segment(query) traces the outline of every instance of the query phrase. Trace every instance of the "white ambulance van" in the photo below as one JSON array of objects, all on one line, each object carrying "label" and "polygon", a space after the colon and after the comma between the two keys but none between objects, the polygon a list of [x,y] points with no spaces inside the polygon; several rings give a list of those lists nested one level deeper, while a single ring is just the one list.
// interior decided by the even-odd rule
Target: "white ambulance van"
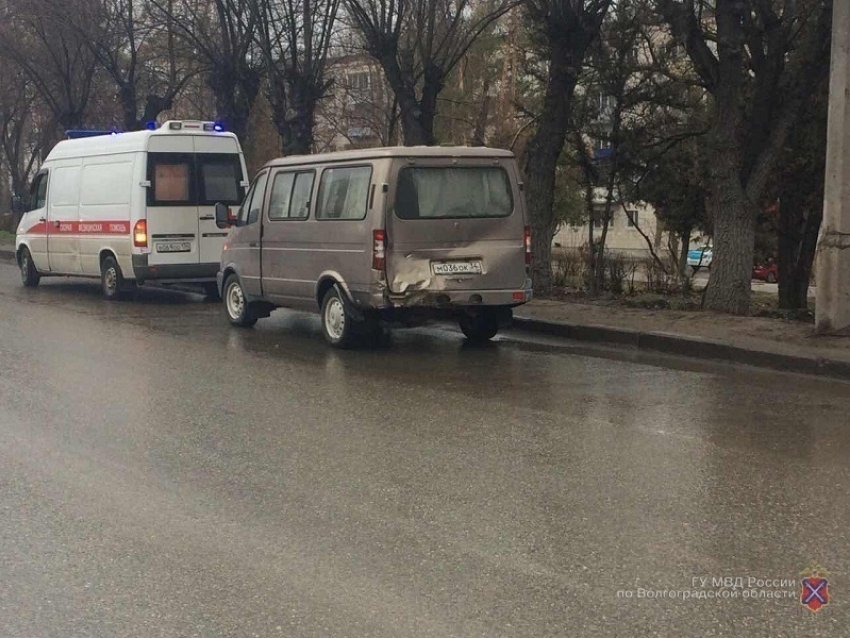
[{"label": "white ambulance van", "polygon": [[217,228],[214,212],[216,202],[240,205],[248,185],[245,163],[238,139],[213,122],[171,121],[154,130],[115,134],[89,135],[60,142],[50,153],[32,183],[28,212],[24,214],[17,229],[16,256],[24,286],[33,287],[45,276],[100,277],[105,297],[113,300],[140,283],[150,282],[201,285],[210,296],[217,296],[216,277],[227,232]]}]

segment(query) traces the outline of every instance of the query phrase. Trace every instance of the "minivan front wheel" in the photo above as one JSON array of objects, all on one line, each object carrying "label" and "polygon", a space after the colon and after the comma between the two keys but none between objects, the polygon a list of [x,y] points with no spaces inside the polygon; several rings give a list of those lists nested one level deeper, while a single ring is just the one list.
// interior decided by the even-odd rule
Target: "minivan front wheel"
[{"label": "minivan front wheel", "polygon": [[224,303],[225,309],[228,319],[232,325],[239,327],[251,327],[257,323],[258,316],[249,303],[240,281],[237,275],[231,274],[227,279],[224,286]]},{"label": "minivan front wheel", "polygon": [[321,320],[322,332],[325,339],[332,347],[345,348],[351,345],[354,335],[354,328],[352,319],[347,310],[345,300],[336,285],[328,290],[323,299],[321,314]]},{"label": "minivan front wheel", "polygon": [[38,285],[40,281],[40,276],[34,265],[31,255],[28,249],[23,247],[19,256],[19,262],[22,284],[26,287],[34,287]]},{"label": "minivan front wheel", "polygon": [[459,320],[459,324],[463,333],[470,342],[477,343],[482,343],[490,340],[497,334],[499,327],[498,315],[491,309],[486,308],[481,311],[462,315]]}]

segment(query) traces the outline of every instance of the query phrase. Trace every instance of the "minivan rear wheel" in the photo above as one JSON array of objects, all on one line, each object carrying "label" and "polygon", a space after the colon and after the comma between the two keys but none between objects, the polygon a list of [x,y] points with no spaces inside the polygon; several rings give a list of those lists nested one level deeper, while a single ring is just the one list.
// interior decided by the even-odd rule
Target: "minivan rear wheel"
[{"label": "minivan rear wheel", "polygon": [[465,314],[460,317],[459,322],[460,327],[463,333],[470,342],[477,343],[487,342],[497,334],[499,327],[498,318],[496,312],[491,309],[484,309],[479,312]]},{"label": "minivan rear wheel", "polygon": [[36,287],[39,283],[41,278],[33,263],[31,255],[28,249],[25,246],[21,251],[19,257],[19,262],[22,284],[26,287]]},{"label": "minivan rear wheel", "polygon": [[225,309],[229,322],[233,325],[239,327],[251,327],[256,324],[259,317],[250,304],[242,287],[241,282],[237,275],[231,274],[225,282],[223,296]]},{"label": "minivan rear wheel", "polygon": [[323,336],[330,345],[337,348],[346,348],[351,345],[355,332],[352,318],[347,310],[345,299],[336,285],[328,290],[323,299],[321,314],[321,323]]}]

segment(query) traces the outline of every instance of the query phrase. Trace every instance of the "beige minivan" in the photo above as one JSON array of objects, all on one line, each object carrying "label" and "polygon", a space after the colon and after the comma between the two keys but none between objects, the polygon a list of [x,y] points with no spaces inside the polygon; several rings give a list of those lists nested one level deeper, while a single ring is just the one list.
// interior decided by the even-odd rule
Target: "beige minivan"
[{"label": "beige minivan", "polygon": [[220,228],[232,227],[223,250],[218,282],[229,322],[237,326],[250,327],[277,307],[320,310],[323,336],[332,346],[347,347],[359,335],[377,335],[385,324],[417,325],[432,319],[456,318],[469,341],[489,341],[512,316],[512,308],[531,300],[530,261],[530,236],[521,178],[514,155],[506,150],[459,147],[397,147],[282,158],[270,162],[258,173],[239,211],[234,216],[224,203],[216,207],[216,222]]}]

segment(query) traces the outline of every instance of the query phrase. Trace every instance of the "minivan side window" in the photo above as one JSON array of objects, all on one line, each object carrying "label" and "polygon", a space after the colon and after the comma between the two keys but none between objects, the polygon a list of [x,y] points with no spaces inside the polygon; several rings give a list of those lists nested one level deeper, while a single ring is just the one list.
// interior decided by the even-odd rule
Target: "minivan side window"
[{"label": "minivan side window", "polygon": [[252,224],[259,220],[260,214],[262,208],[268,176],[268,171],[265,171],[256,178],[253,185],[246,198],[239,212],[238,219],[241,225]]},{"label": "minivan side window", "polygon": [[31,201],[30,210],[37,210],[45,207],[47,198],[48,177],[48,173],[45,172],[38,175],[34,181],[31,190]]},{"label": "minivan side window", "polygon": [[371,180],[372,168],[368,166],[352,167],[328,168],[323,171],[320,184],[316,218],[328,220],[362,220],[366,216],[368,201],[368,193]]},{"label": "minivan side window", "polygon": [[290,219],[295,220],[303,220],[308,218],[314,180],[314,171],[280,173],[275,177],[270,198],[268,218],[275,221]]}]

